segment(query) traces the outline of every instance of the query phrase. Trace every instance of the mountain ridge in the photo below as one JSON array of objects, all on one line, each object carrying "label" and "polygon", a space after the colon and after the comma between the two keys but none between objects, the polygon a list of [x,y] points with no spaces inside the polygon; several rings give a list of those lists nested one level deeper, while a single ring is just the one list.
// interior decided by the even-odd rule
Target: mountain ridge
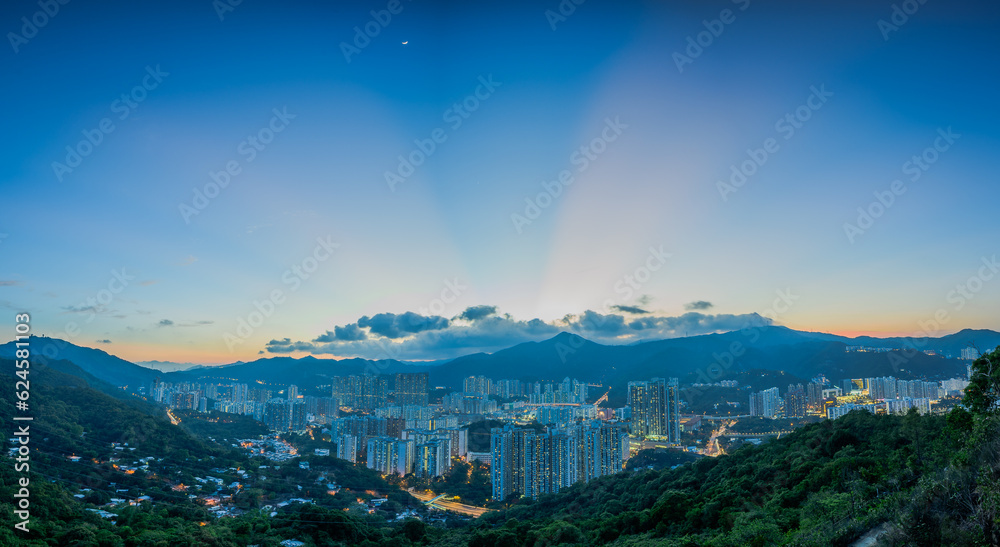
[{"label": "mountain ridge", "polygon": [[[523,342],[491,353],[478,352],[445,361],[425,362],[347,358],[272,356],[252,361],[166,372],[137,365],[100,349],[90,348],[51,338],[31,337],[36,353],[50,360],[62,359],[74,362],[81,370],[103,382],[119,387],[149,383],[158,377],[165,381],[188,381],[200,378],[217,378],[247,382],[258,381],[277,384],[321,385],[334,376],[369,373],[428,372],[432,384],[461,389],[462,379],[473,375],[530,380],[558,380],[566,376],[623,388],[626,381],[655,377],[680,377],[682,381],[711,383],[734,371],[753,369],[787,370],[797,377],[808,378],[820,373],[845,377],[897,375],[918,377],[936,374],[960,374],[956,361],[914,350],[933,350],[957,357],[962,348],[975,342],[984,353],[1000,344],[1000,333],[986,329],[967,329],[937,338],[892,337],[888,338],[860,337],[850,338],[832,334],[800,331],[781,326],[759,326],[741,330],[643,342],[630,345],[605,345],[566,331],[544,340]],[[846,352],[846,346],[869,346],[897,350],[889,353]],[[0,345],[0,357],[14,357],[14,342]]]}]

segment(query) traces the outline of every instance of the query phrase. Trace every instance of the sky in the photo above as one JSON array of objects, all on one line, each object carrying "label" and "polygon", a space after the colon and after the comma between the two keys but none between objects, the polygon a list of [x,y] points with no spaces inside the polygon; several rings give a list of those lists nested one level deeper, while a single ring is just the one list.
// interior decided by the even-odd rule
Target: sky
[{"label": "sky", "polygon": [[34,332],[101,349],[134,361],[224,363],[277,355],[432,360],[497,349],[570,331],[609,345],[733,330],[755,321],[847,335],[942,335],[968,328],[1000,329],[1000,216],[991,211],[1000,196],[994,162],[1000,147],[1000,110],[997,106],[1000,5],[977,2],[767,2],[760,0],[696,2],[373,2],[161,1],[134,3],[74,0],[44,13],[38,1],[4,2],[0,14],[6,41],[0,54],[0,101],[7,130],[0,153],[0,310],[31,313]]}]

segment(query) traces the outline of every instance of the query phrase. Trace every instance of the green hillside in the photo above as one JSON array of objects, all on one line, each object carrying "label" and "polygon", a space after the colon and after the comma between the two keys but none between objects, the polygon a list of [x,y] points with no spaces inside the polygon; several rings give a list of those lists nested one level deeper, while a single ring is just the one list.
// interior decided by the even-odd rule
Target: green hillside
[{"label": "green hillside", "polygon": [[884,542],[897,545],[996,545],[1000,538],[1000,419],[997,404],[1000,381],[999,350],[977,362],[977,370],[987,371],[974,381],[966,400],[974,414],[959,408],[944,416],[920,416],[914,411],[904,416],[877,416],[858,410],[840,419],[810,425],[780,439],[757,446],[746,446],[727,456],[704,459],[670,470],[629,473],[602,478],[535,501],[525,499],[504,511],[486,515],[464,539],[472,546],[577,544],[582,545],[848,545],[869,530],[886,522],[892,531]]},{"label": "green hillside", "polygon": [[[389,524],[386,519],[393,515],[345,509],[358,506],[356,497],[371,498],[363,490],[380,487],[379,495],[388,495],[396,509],[421,505],[385,482],[377,473],[334,458],[303,457],[312,464],[310,470],[300,469],[297,459],[279,465],[260,458],[250,458],[232,449],[197,438],[162,416],[162,409],[139,400],[125,401],[91,388],[83,378],[63,371],[75,371],[71,363],[61,362],[58,367],[33,365],[28,375],[30,383],[29,413],[14,410],[14,361],[0,360],[0,420],[7,424],[30,424],[28,468],[16,468],[6,449],[0,457],[0,546],[157,546],[202,545],[231,547],[248,545],[277,546],[281,540],[298,538],[322,545],[384,539],[405,534],[405,523]],[[237,480],[247,483],[232,497],[242,513],[234,518],[217,518],[192,496],[210,492],[204,485],[177,491],[176,485],[197,485],[196,476],[216,476],[226,484]],[[29,533],[16,530],[15,498],[21,478],[30,481]],[[259,509],[263,505],[294,497],[316,497],[315,504],[293,504],[283,508],[272,519]],[[111,502],[114,498],[133,499],[148,495],[149,500],[133,505]],[[328,495],[326,482],[345,485],[337,496]],[[32,415],[32,422],[12,422],[12,415]],[[236,470],[252,470],[253,480],[238,474]],[[108,518],[101,518],[94,510],[108,511]],[[135,467],[143,461],[147,469]]]}]

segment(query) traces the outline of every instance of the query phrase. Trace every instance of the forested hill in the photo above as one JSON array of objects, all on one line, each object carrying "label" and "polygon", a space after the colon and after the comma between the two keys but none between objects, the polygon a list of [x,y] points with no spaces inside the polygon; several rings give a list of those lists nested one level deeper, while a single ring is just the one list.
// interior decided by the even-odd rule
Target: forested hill
[{"label": "forested hill", "polygon": [[[6,449],[0,456],[0,546],[106,546],[111,547],[199,545],[221,547],[240,547],[251,544],[276,547],[285,539],[302,538],[315,545],[356,543],[403,533],[405,522],[391,528],[382,519],[345,511],[367,489],[377,489],[398,503],[407,504],[408,495],[389,485],[374,471],[329,457],[306,456],[281,464],[245,455],[235,449],[195,437],[166,418],[163,408],[137,399],[120,399],[90,387],[109,387],[68,362],[33,363],[29,369],[17,369],[14,362],[0,358],[0,418],[13,436],[16,424],[29,426],[28,453],[18,468]],[[198,498],[229,492],[243,513],[237,517],[216,518]],[[14,512],[20,480],[28,480],[30,520],[27,533],[14,528],[23,521]],[[15,411],[15,372],[25,372],[31,388],[27,411]],[[316,504],[291,504],[271,518],[259,506],[295,497],[316,498]],[[214,476],[227,485],[239,480],[246,488],[209,487],[197,484],[196,477]],[[328,495],[327,482],[342,484],[341,495]],[[12,415],[31,416],[33,421],[13,422]],[[115,498],[141,499],[137,504],[114,502]],[[299,469],[299,461],[311,461],[313,470]],[[124,396],[118,388],[110,388],[113,394]],[[195,485],[184,490],[176,486]]]},{"label": "forested hill", "polygon": [[[726,457],[708,458],[670,470],[638,472],[607,477],[534,501],[523,499],[503,512],[487,514],[467,538],[470,546],[496,546],[569,544],[664,545],[846,545],[877,525],[888,522],[910,534],[900,544],[939,545],[940,538],[949,538],[951,545],[975,545],[982,534],[961,515],[952,515],[942,509],[941,491],[959,476],[974,493],[980,472],[979,450],[967,451],[966,442],[973,430],[972,419],[964,410],[947,416],[877,416],[858,410],[841,419],[811,425],[781,439],[758,446],[747,446]],[[953,466],[956,454],[966,454],[965,466]],[[991,503],[971,496],[969,503]]]}]

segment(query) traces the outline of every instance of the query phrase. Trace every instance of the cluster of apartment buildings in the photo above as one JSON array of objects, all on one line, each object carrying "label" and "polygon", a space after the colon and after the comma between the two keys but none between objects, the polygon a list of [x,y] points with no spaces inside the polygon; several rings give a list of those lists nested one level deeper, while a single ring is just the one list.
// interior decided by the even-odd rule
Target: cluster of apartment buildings
[{"label": "cluster of apartment buildings", "polygon": [[434,408],[407,405],[402,407],[387,407],[376,411],[376,415],[343,417],[333,421],[328,425],[331,438],[336,445],[336,457],[363,464],[386,475],[393,474],[403,476],[412,473],[420,477],[435,477],[446,473],[451,466],[452,458],[465,458],[468,452],[468,428],[459,427],[458,416],[437,415]]},{"label": "cluster of apartment buildings", "polygon": [[510,424],[491,430],[491,477],[494,499],[504,499],[513,493],[535,498],[543,494],[554,493],[575,483],[622,471],[630,453],[633,439],[659,440],[674,444],[680,444],[679,384],[677,379],[655,378],[647,381],[628,382],[628,406],[607,414],[598,412],[596,405],[586,405],[587,384],[565,379],[562,383],[537,386],[527,402],[519,404],[542,424],[549,426],[544,433]]},{"label": "cluster of apartment buildings", "polygon": [[835,386],[822,377],[818,377],[806,385],[798,384],[790,385],[782,398],[777,387],[750,393],[750,416],[795,418],[813,415],[835,419],[857,409],[867,410],[874,413],[904,413],[915,407],[921,414],[930,413],[932,403],[946,396],[960,396],[968,384],[968,380],[958,378],[935,382],[919,380],[904,380],[890,376],[875,378],[848,379]]},{"label": "cluster of apartment buildings", "polygon": [[590,421],[563,427],[552,428],[545,433],[539,433],[532,429],[519,428],[510,424],[491,430],[491,476],[493,499],[502,500],[514,493],[535,498],[543,494],[554,493],[579,481],[588,481],[598,477],[621,472],[629,455],[628,433],[624,424]]},{"label": "cluster of apartment buildings", "polygon": [[[332,397],[338,400],[342,406],[350,410],[370,412],[388,405],[390,400],[389,375],[364,374],[364,375],[337,376],[332,378],[331,387]],[[392,395],[396,405],[426,406],[428,402],[428,373],[399,373],[390,377],[394,380]]]}]

